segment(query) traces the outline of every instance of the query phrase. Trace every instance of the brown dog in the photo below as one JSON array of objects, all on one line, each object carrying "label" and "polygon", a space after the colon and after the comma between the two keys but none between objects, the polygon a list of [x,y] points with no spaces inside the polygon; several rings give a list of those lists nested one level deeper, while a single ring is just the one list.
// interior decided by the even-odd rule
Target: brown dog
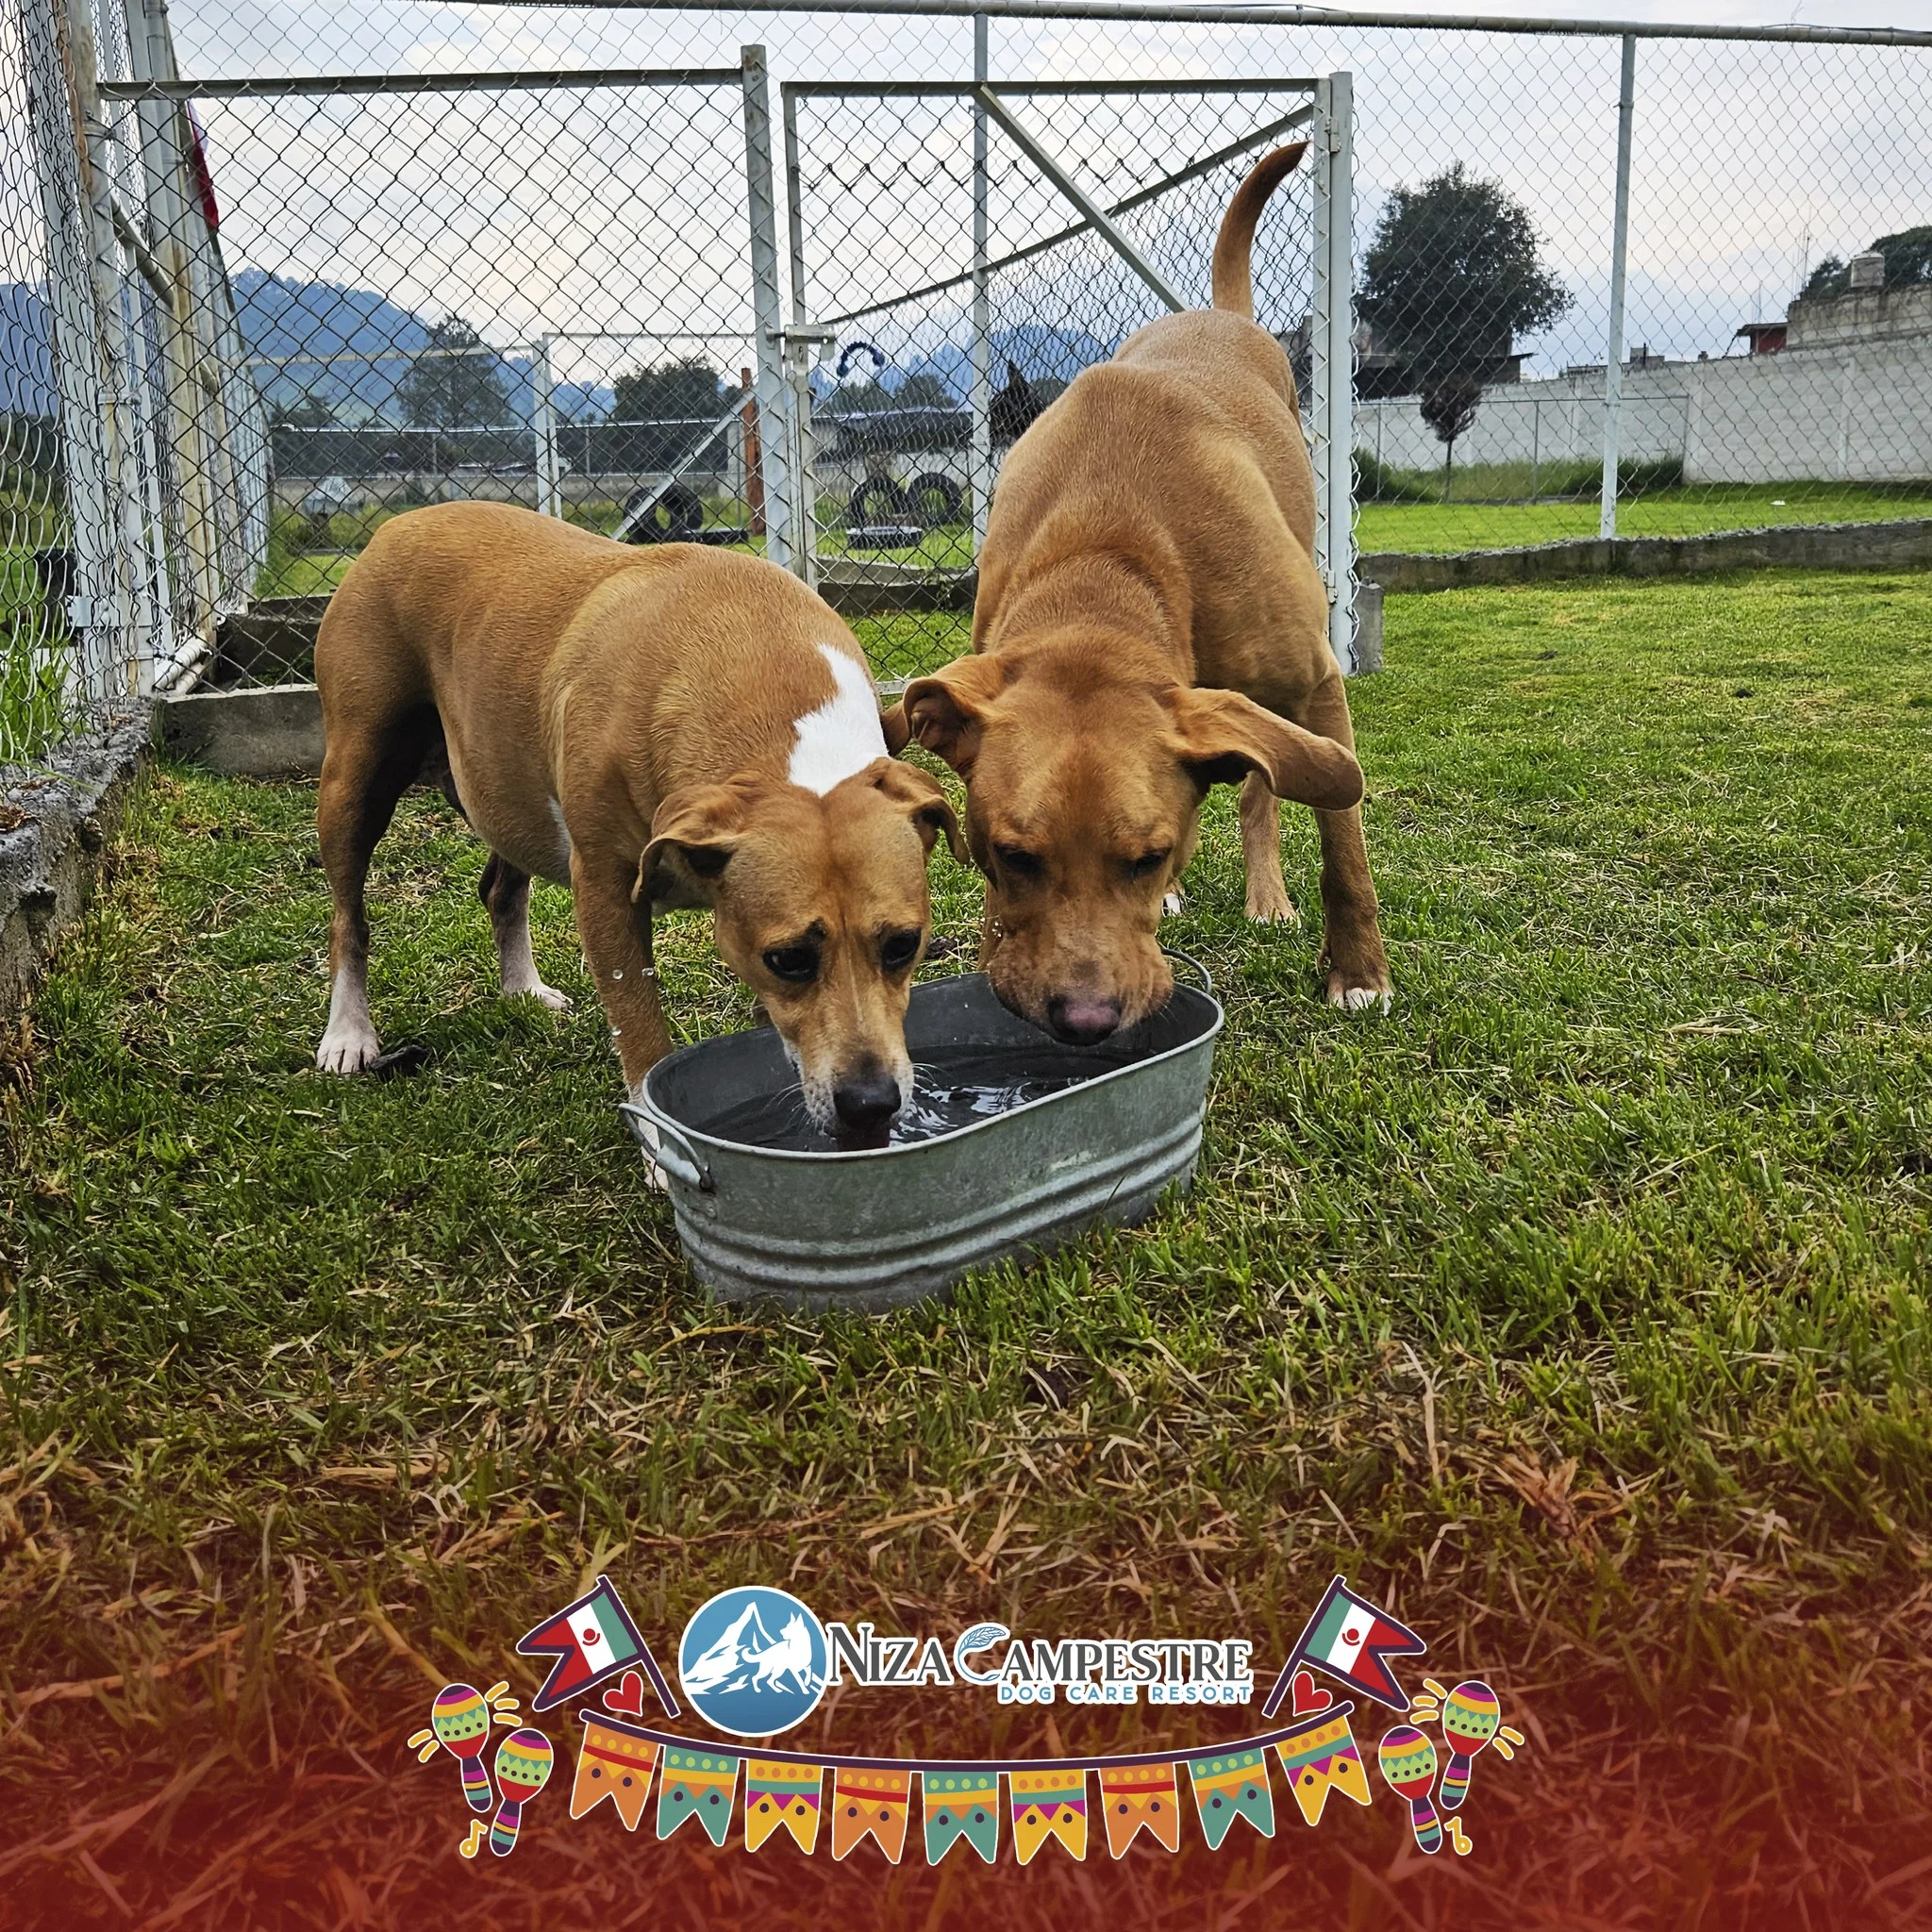
[{"label": "brown dog", "polygon": [[1161,1007],[1173,982],[1156,936],[1162,907],[1195,847],[1199,804],[1211,783],[1242,781],[1241,821],[1251,919],[1293,921],[1280,861],[1277,796],[1313,807],[1321,833],[1328,1000],[1350,1009],[1390,1003],[1391,986],[1357,807],[1363,791],[1342,678],[1328,641],[1325,592],[1313,561],[1315,491],[1288,357],[1252,319],[1250,263],[1254,227],[1268,195],[1303,155],[1302,144],[1265,157],[1235,194],[1212,258],[1214,311],[1166,316],[1133,335],[1109,362],[1083,373],[1012,448],[998,481],[981,561],[972,655],[909,685],[888,738],[914,737],[969,780],[969,842],[989,881],[982,963],[1008,1007],[1071,1041],[1093,1041]]},{"label": "brown dog", "polygon": [[652,962],[651,913],[676,906],[711,906],[719,951],[759,997],[796,1065],[813,1118],[854,1141],[880,1138],[911,1087],[903,1017],[930,924],[926,859],[941,833],[963,858],[957,821],[935,780],[888,757],[867,661],[841,619],[799,580],[757,558],[677,543],[638,550],[517,508],[463,502],[412,511],[384,525],[344,577],[325,613],[315,651],[326,741],[318,810],[322,852],[333,891],[330,1014],[317,1066],[354,1073],[378,1051],[367,1004],[366,867],[404,788],[419,775],[439,779],[492,852],[480,887],[494,927],[503,991],[566,1006],[535,974],[527,918],[531,875],[570,883],[582,944],[632,1091],[670,1046]]}]

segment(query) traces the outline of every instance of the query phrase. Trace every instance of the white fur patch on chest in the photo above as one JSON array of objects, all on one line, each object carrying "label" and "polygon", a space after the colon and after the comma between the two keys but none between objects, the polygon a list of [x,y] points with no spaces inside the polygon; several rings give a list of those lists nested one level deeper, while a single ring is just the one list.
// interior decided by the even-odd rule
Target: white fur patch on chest
[{"label": "white fur patch on chest", "polygon": [[833,696],[794,722],[795,740],[787,773],[789,781],[821,796],[876,759],[888,756],[875,696],[864,668],[846,653],[823,642],[816,646],[829,667],[836,688]]}]

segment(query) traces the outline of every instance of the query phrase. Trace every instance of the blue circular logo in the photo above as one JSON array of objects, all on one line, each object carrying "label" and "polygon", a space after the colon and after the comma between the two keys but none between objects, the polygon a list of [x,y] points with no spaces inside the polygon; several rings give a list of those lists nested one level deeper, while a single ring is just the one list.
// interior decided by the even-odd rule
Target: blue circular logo
[{"label": "blue circular logo", "polygon": [[679,1682],[701,1718],[717,1729],[739,1737],[760,1738],[776,1735],[803,1722],[821,1702],[826,1679],[829,1648],[823,1625],[804,1602],[785,1591],[761,1586],[744,1586],[723,1591],[703,1605],[688,1622],[679,1646]]}]

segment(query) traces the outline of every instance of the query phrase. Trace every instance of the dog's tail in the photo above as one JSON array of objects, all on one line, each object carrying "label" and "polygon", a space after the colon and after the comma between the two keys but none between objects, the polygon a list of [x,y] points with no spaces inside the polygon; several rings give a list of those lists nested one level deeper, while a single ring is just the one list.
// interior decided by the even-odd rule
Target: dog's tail
[{"label": "dog's tail", "polygon": [[1307,142],[1286,145],[1263,157],[1237,190],[1221,225],[1212,258],[1212,307],[1254,319],[1251,262],[1253,238],[1263,208],[1275,187],[1299,165],[1307,149]]}]

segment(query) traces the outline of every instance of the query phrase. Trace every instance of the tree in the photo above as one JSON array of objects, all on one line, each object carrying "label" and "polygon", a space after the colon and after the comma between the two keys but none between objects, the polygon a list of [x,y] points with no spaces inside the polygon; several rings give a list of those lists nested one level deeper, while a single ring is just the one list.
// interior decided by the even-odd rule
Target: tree
[{"label": "tree", "polygon": [[914,373],[906,377],[892,398],[894,406],[901,408],[957,408],[957,400],[941,377],[932,371]]},{"label": "tree", "polygon": [[1456,441],[1473,425],[1483,398],[1481,377],[1465,372],[1446,372],[1424,389],[1419,398],[1419,409],[1424,420],[1445,447],[1444,497],[1446,501],[1453,471],[1453,452]]},{"label": "tree", "polygon": [[464,320],[453,317],[430,326],[427,345],[416,355],[397,391],[408,425],[419,427],[439,428],[496,426],[504,422],[508,410],[508,397],[499,358],[485,345],[479,333]]},{"label": "tree", "polygon": [[304,393],[297,401],[277,399],[271,404],[270,427],[274,430],[317,430],[331,427],[334,420],[323,400],[311,393]]},{"label": "tree", "polygon": [[1452,474],[1455,441],[1474,422],[1484,381],[1502,372],[1517,335],[1544,327],[1572,306],[1573,296],[1543,265],[1532,217],[1500,184],[1477,178],[1459,161],[1416,189],[1396,189],[1389,198],[1367,255],[1357,308],[1383,349],[1401,359],[1421,400],[1423,415],[1445,445],[1445,492]]},{"label": "tree", "polygon": [[[1932,225],[1923,225],[1876,239],[1868,252],[1878,252],[1885,259],[1887,288],[1932,283]],[[1849,287],[1848,264],[1837,256],[1826,256],[1814,267],[1801,292],[1804,298],[1833,297],[1846,292]]]},{"label": "tree", "polygon": [[828,399],[828,411],[837,414],[869,413],[895,408],[895,397],[874,377],[866,376],[855,382],[844,382],[833,389]]},{"label": "tree", "polygon": [[724,410],[724,391],[717,372],[700,358],[689,356],[655,367],[648,365],[615,377],[613,420],[621,424],[660,423],[670,421],[715,421]]}]

